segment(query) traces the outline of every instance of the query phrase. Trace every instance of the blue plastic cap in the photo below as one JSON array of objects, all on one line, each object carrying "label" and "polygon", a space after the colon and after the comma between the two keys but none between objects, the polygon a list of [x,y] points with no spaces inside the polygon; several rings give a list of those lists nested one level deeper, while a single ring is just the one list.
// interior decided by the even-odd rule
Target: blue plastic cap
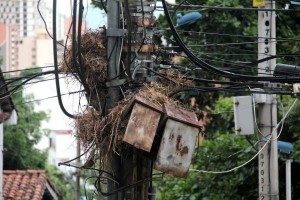
[{"label": "blue plastic cap", "polygon": [[177,20],[181,19],[182,18],[182,14],[180,13],[179,13],[175,16],[177,16]]},{"label": "blue plastic cap", "polygon": [[291,1],[289,2],[293,5],[300,5],[300,1]]},{"label": "blue plastic cap", "polygon": [[198,12],[192,12],[190,13],[189,13],[183,16],[180,15],[180,18],[178,17],[179,15],[177,15],[177,26],[182,27],[188,25],[190,25],[202,19],[202,15]]},{"label": "blue plastic cap", "polygon": [[293,152],[293,145],[291,143],[282,141],[278,141],[277,144],[278,148],[282,153],[286,153],[289,154]]}]

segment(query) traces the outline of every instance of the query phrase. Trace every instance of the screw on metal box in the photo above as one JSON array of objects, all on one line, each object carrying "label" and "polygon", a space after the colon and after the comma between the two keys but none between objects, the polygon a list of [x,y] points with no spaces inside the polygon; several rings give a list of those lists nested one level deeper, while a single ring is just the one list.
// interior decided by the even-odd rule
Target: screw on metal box
[{"label": "screw on metal box", "polygon": [[130,117],[127,126],[125,134],[123,140],[124,141],[134,146],[139,149],[141,149],[145,151],[150,152],[153,142],[159,123],[161,117],[163,112],[162,107],[146,99],[139,96],[136,96],[131,105],[127,113],[131,111]]},{"label": "screw on metal box", "polygon": [[192,157],[195,147],[196,139],[201,129],[198,123],[198,121],[195,113],[184,110],[176,107],[172,105],[165,104],[164,107],[165,111],[165,115],[163,121],[161,122],[165,124],[163,130],[162,128],[163,133],[160,145],[155,162],[154,163],[154,168],[160,171],[165,172],[171,175],[184,178],[187,177],[189,167],[191,163]]}]

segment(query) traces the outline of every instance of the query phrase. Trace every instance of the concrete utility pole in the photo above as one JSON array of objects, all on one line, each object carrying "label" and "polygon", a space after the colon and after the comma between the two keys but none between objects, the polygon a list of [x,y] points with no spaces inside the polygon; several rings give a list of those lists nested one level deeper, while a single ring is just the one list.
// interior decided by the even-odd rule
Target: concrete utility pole
[{"label": "concrete utility pole", "polygon": [[[118,56],[120,52],[120,37],[113,33],[118,32],[120,20],[120,0],[107,0],[107,11],[108,9],[107,18],[107,36],[108,40],[107,47],[107,55],[109,59],[108,62],[107,76],[108,80],[119,80],[117,79],[119,69],[118,62]],[[119,179],[120,175],[120,161],[117,155],[111,149],[109,154],[105,168],[112,174],[114,179]],[[109,97],[106,102],[107,102],[107,108],[110,109],[119,101],[121,97],[120,94],[120,90],[118,86],[108,85],[108,93]],[[114,191],[119,187],[112,181],[108,181],[107,189],[109,193],[110,192]],[[118,200],[118,192],[108,197],[108,200]]]},{"label": "concrete utility pole", "polygon": [[[259,168],[259,200],[279,200],[278,171],[278,161],[277,138],[277,131],[273,130],[277,123],[277,108],[276,95],[266,95],[266,101],[259,105],[258,117],[259,119],[259,128],[261,133],[259,139],[260,140],[259,147],[260,150],[265,144],[264,140],[265,141],[272,137],[270,141],[266,146],[261,152],[258,159]],[[258,11],[258,59],[262,59],[267,57],[271,55],[276,55],[276,36],[275,11]],[[273,76],[274,68],[275,70],[276,60],[272,59],[258,64],[258,71],[260,75],[264,76],[268,75]],[[271,0],[272,1],[265,1],[265,6],[259,8],[270,9],[275,9],[275,1]]]},{"label": "concrete utility pole", "polygon": [[[107,0],[108,19],[107,28],[107,36],[108,40],[107,49],[108,61],[108,80],[112,80],[107,83],[109,96],[107,103],[109,109],[113,108],[117,102],[121,99],[121,93],[119,87],[122,83],[122,79],[118,79],[119,71],[119,57],[121,49],[121,37],[124,37],[124,42],[123,53],[127,55],[124,57],[124,62],[127,67],[127,75],[134,74],[128,78],[135,79],[142,82],[151,80],[149,72],[146,68],[153,68],[153,59],[150,54],[156,50],[152,42],[152,29],[156,21],[153,17],[153,13],[156,1],[146,0],[124,0],[121,6],[122,1],[116,0]],[[150,159],[146,158],[141,155],[140,151],[132,147],[132,154],[123,159],[111,151],[105,169],[110,172],[118,183],[108,180],[108,184],[107,189],[109,193],[125,186],[134,185],[126,190],[114,193],[108,197],[108,200],[120,200],[124,199],[137,200],[148,200],[148,190],[149,186],[148,182],[136,184],[139,181],[150,177],[151,171]],[[125,25],[124,29],[127,29],[127,37],[125,37],[124,30],[120,30],[123,24],[121,20],[125,20]]]}]

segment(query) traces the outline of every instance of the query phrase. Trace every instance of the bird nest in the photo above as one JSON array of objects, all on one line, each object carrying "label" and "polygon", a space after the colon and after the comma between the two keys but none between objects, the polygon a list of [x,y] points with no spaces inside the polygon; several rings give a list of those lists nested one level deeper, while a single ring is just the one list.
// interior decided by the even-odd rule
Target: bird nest
[{"label": "bird nest", "polygon": [[127,112],[133,101],[136,95],[145,98],[149,100],[157,105],[161,106],[165,103],[180,104],[167,96],[168,92],[164,86],[157,83],[152,84],[147,84],[142,88],[137,91],[128,91],[126,94],[124,99],[117,103],[117,105],[110,110],[109,114],[104,117],[100,112],[92,108],[87,109],[85,113],[79,118],[75,120],[75,125],[78,131],[78,137],[81,142],[82,146],[86,149],[93,143],[100,148],[100,158],[106,158],[106,153],[111,149],[122,157],[126,154],[128,154],[128,145],[123,142],[123,139],[126,129],[129,118],[129,114]]},{"label": "bird nest", "polygon": [[[66,48],[64,52],[64,58],[60,64],[62,72],[68,74],[73,74],[75,78],[79,76],[78,69],[82,72],[84,81],[87,87],[86,96],[88,101],[90,105],[94,107],[95,109],[100,110],[99,102],[101,99],[106,97],[107,91],[104,83],[105,83],[107,75],[107,55],[106,48],[107,44],[104,30],[98,30],[96,31],[89,31],[82,35],[81,40],[81,44],[80,53],[78,47],[75,53],[76,55],[76,60],[73,59],[73,49],[71,45]],[[79,63],[79,56],[81,56],[82,63]]]}]

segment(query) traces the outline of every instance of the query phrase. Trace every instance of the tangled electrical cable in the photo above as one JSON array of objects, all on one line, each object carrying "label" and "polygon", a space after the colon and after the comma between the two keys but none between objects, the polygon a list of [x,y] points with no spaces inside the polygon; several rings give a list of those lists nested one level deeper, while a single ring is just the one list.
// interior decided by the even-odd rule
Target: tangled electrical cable
[{"label": "tangled electrical cable", "polygon": [[[173,23],[168,10],[167,4],[165,0],[162,0],[164,11],[169,26],[173,36],[183,51],[187,56],[191,62],[205,70],[212,73],[230,78],[233,78],[241,80],[263,81],[278,82],[282,81],[289,82],[293,82],[300,81],[300,77],[282,77],[260,76],[256,76],[240,74],[234,73],[217,68],[207,63],[200,59],[193,53],[189,50],[182,40],[177,31]],[[274,59],[274,55],[257,61],[258,62],[263,62],[269,60]]]}]

